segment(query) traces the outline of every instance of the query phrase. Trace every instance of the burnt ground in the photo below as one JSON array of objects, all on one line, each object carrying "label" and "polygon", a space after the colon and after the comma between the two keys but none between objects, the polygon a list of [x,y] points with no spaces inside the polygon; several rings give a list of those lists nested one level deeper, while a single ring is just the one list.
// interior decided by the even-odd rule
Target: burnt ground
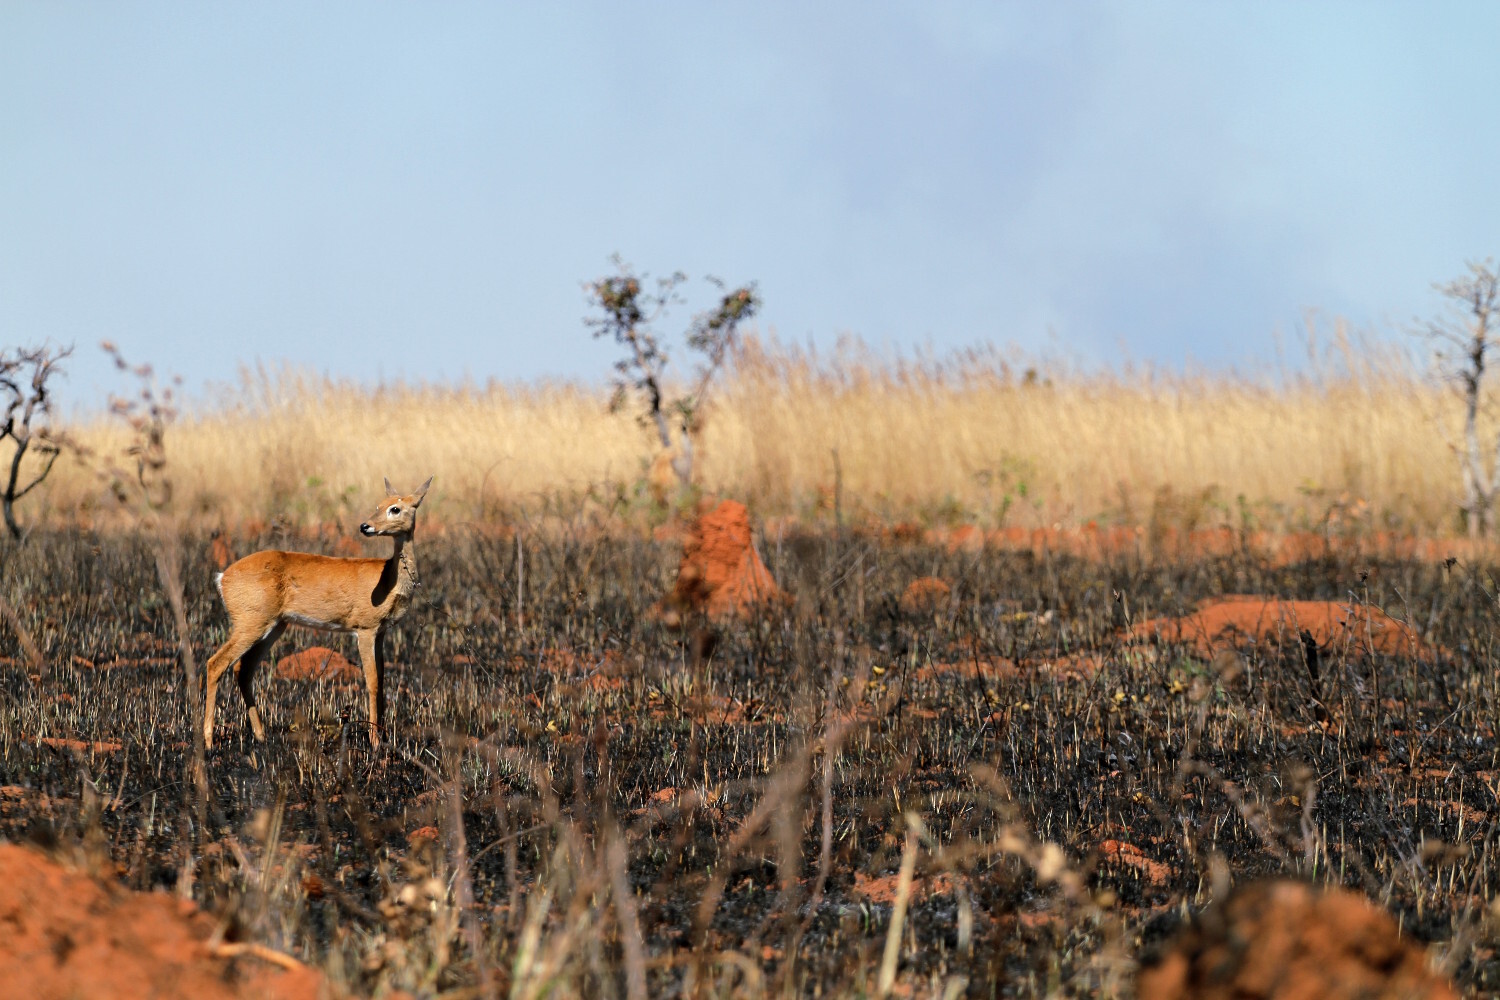
[{"label": "burnt ground", "polygon": [[[1330,558],[1277,566],[1239,553],[1159,563],[1140,553],[1105,562],[814,533],[763,540],[767,567],[790,598],[741,623],[666,629],[651,612],[675,578],[675,549],[562,524],[524,536],[523,590],[513,536],[419,538],[419,603],[387,638],[391,740],[370,752],[360,688],[260,676],[269,741],[253,743],[235,685],[222,685],[218,743],[194,782],[193,704],[152,548],[143,538],[56,533],[1,550],[0,586],[47,661],[38,669],[0,622],[0,832],[134,886],[191,894],[231,940],[255,941],[303,958],[352,991],[615,995],[791,992],[813,995],[874,991],[897,911],[896,989],[921,995],[1128,992],[1135,964],[1225,886],[1273,874],[1355,888],[1389,908],[1405,937],[1430,946],[1466,992],[1500,991],[1489,902],[1500,886],[1493,859],[1500,769],[1496,585],[1487,566]],[[1409,625],[1423,644],[1409,654],[1265,635],[1234,653],[1132,638],[1132,626],[1232,593],[1374,605]],[[199,670],[226,631],[208,539],[188,540],[183,569],[192,652]],[[902,591],[919,576],[949,583],[947,601],[903,610]],[[355,657],[352,641],[289,631],[271,659],[322,643]],[[294,539],[260,537],[239,545],[300,547]]]}]

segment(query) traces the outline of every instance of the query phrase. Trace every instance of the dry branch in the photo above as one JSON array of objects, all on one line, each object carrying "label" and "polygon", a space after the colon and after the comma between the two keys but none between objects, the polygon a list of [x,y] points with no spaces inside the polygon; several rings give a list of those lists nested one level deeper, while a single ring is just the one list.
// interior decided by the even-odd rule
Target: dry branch
[{"label": "dry branch", "polygon": [[[0,509],[6,527],[14,539],[21,539],[22,532],[15,516],[14,505],[44,481],[51,472],[66,439],[49,427],[51,392],[49,381],[60,371],[59,364],[71,354],[71,348],[44,347],[0,352],[0,420],[0,440],[9,439],[13,448],[0,496]],[[43,456],[43,466],[26,481],[22,471],[24,459],[33,448]]]}]

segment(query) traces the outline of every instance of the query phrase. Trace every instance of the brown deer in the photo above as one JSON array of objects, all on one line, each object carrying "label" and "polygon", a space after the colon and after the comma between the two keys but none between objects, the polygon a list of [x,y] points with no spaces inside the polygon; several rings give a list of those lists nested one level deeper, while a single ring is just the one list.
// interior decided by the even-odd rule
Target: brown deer
[{"label": "brown deer", "polygon": [[387,498],[359,530],[366,537],[391,536],[395,547],[390,559],[336,557],[275,550],[260,551],[233,562],[215,580],[231,620],[231,635],[208,662],[204,722],[205,747],[212,748],[217,685],[224,672],[233,664],[253,734],[261,742],[266,734],[253,696],[253,680],[260,661],[289,624],[356,634],[368,693],[371,743],[378,746],[383,729],[384,700],[382,638],[385,627],[405,615],[418,580],[413,541],[417,511],[431,484],[431,477],[414,493],[400,496],[386,479]]}]

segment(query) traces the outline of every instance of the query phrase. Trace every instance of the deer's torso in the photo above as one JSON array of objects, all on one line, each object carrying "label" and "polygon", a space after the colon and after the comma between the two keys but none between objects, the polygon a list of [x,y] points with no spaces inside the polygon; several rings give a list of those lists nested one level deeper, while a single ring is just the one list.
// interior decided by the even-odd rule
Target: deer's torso
[{"label": "deer's torso", "polygon": [[263,621],[266,629],[279,622],[332,631],[364,631],[400,619],[408,610],[416,583],[415,564],[409,549],[388,559],[335,557],[275,550],[259,551],[236,562],[226,569],[217,582],[227,608],[236,622],[243,616]]}]

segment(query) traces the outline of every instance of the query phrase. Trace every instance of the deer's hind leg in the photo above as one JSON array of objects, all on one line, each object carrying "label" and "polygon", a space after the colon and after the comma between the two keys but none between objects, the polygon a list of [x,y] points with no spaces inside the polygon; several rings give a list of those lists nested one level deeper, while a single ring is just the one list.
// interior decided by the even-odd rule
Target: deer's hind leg
[{"label": "deer's hind leg", "polygon": [[[229,638],[213,655],[208,662],[206,669],[204,724],[205,749],[212,749],[217,697],[217,688],[224,672],[237,663],[273,632],[279,634],[280,625],[273,625],[269,631],[233,627]],[[259,739],[262,734],[258,714],[252,711],[251,716],[252,729]],[[241,690],[245,691],[245,682],[242,675]]]},{"label": "deer's hind leg", "polygon": [[264,742],[265,733],[253,692],[253,681],[261,660],[284,631],[286,626],[279,622],[274,625],[244,653],[235,668],[236,677],[246,708],[253,735],[258,742]]},{"label": "deer's hind leg", "polygon": [[215,652],[206,665],[205,690],[204,729],[205,749],[212,749],[218,684],[224,672],[233,664],[255,643],[257,637],[239,629],[232,629],[229,639]]}]

